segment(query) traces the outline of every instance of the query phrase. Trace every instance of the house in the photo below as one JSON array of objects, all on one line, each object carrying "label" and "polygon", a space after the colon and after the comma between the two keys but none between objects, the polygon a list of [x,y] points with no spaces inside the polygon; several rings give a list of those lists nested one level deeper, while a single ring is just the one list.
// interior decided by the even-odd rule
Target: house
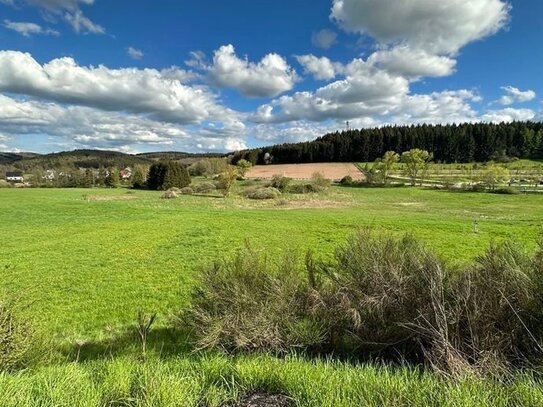
[{"label": "house", "polygon": [[6,172],[6,180],[9,182],[20,182],[20,183],[24,182],[23,172]]},{"label": "house", "polygon": [[126,179],[130,179],[132,175],[132,170],[130,167],[126,167],[126,168],[120,171],[120,175],[121,179],[126,180]]}]

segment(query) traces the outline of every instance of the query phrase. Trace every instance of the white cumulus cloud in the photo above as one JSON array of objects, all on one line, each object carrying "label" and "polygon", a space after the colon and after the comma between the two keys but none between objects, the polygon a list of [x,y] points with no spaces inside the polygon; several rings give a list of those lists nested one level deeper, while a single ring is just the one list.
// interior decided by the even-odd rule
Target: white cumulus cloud
[{"label": "white cumulus cloud", "polygon": [[343,64],[333,62],[326,57],[317,57],[313,55],[309,54],[310,55],[300,55],[296,56],[297,61],[304,67],[304,72],[307,74],[311,74],[315,79],[320,80],[327,80],[334,79],[338,73],[343,72]]},{"label": "white cumulus cloud", "polygon": [[521,90],[515,87],[511,86],[505,86],[501,88],[506,94],[499,99],[499,103],[503,105],[510,105],[516,103],[528,102],[536,98],[536,93],[532,90],[521,91]]},{"label": "white cumulus cloud", "polygon": [[331,17],[336,21],[346,30],[370,35],[383,44],[405,43],[416,49],[423,49],[429,52],[441,54],[453,54],[470,42],[492,35],[498,31],[507,23],[510,6],[502,0],[402,0],[334,0]]},{"label": "white cumulus cloud", "polygon": [[234,115],[234,112],[218,104],[215,95],[206,88],[186,85],[179,79],[188,75],[176,68],[160,71],[153,69],[126,68],[122,69],[110,69],[102,65],[95,67],[80,66],[71,58],[60,58],[41,65],[29,54],[16,51],[0,51],[0,91],[8,92],[71,104],[93,107],[104,110],[148,114],[152,119],[180,123],[197,123],[206,120],[215,120],[225,116]]},{"label": "white cumulus cloud", "polygon": [[273,97],[292,89],[295,83],[298,79],[296,72],[291,68],[283,57],[274,53],[267,54],[257,63],[251,62],[246,59],[242,59],[237,56],[233,45],[225,45],[215,51],[212,64],[207,69],[211,79],[217,86],[235,89],[243,95],[249,97]]}]

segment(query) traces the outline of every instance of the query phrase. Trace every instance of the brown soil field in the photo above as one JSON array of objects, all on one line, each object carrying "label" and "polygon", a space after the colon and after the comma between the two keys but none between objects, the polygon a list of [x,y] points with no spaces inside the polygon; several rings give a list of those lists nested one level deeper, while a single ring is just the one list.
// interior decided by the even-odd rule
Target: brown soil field
[{"label": "brown soil field", "polygon": [[270,179],[273,175],[278,174],[291,178],[303,180],[310,179],[315,172],[323,174],[325,178],[334,181],[338,181],[349,174],[355,180],[361,181],[365,179],[364,175],[353,163],[314,163],[312,164],[284,164],[256,166],[251,168],[246,175],[246,178],[255,179],[255,178],[266,179]]}]

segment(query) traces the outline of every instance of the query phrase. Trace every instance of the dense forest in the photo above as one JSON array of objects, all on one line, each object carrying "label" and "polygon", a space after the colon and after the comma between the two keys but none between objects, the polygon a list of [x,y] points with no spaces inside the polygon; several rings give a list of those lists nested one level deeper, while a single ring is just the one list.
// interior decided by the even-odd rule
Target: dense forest
[{"label": "dense forest", "polygon": [[288,163],[335,162],[369,162],[383,156],[386,151],[404,152],[416,147],[433,153],[435,161],[451,163],[483,162],[511,158],[543,158],[543,123],[527,122],[500,123],[498,124],[474,123],[443,125],[390,126],[372,129],[352,130],[328,134],[313,141],[300,143],[275,145],[270,147],[234,152],[233,163],[245,158],[255,164],[262,164],[272,162],[276,164]]}]

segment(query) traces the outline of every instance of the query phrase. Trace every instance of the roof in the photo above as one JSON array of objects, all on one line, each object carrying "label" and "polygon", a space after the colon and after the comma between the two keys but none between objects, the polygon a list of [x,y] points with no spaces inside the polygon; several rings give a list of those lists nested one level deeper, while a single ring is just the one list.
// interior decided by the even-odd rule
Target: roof
[{"label": "roof", "polygon": [[23,173],[21,172],[6,172],[6,177],[23,177]]}]

